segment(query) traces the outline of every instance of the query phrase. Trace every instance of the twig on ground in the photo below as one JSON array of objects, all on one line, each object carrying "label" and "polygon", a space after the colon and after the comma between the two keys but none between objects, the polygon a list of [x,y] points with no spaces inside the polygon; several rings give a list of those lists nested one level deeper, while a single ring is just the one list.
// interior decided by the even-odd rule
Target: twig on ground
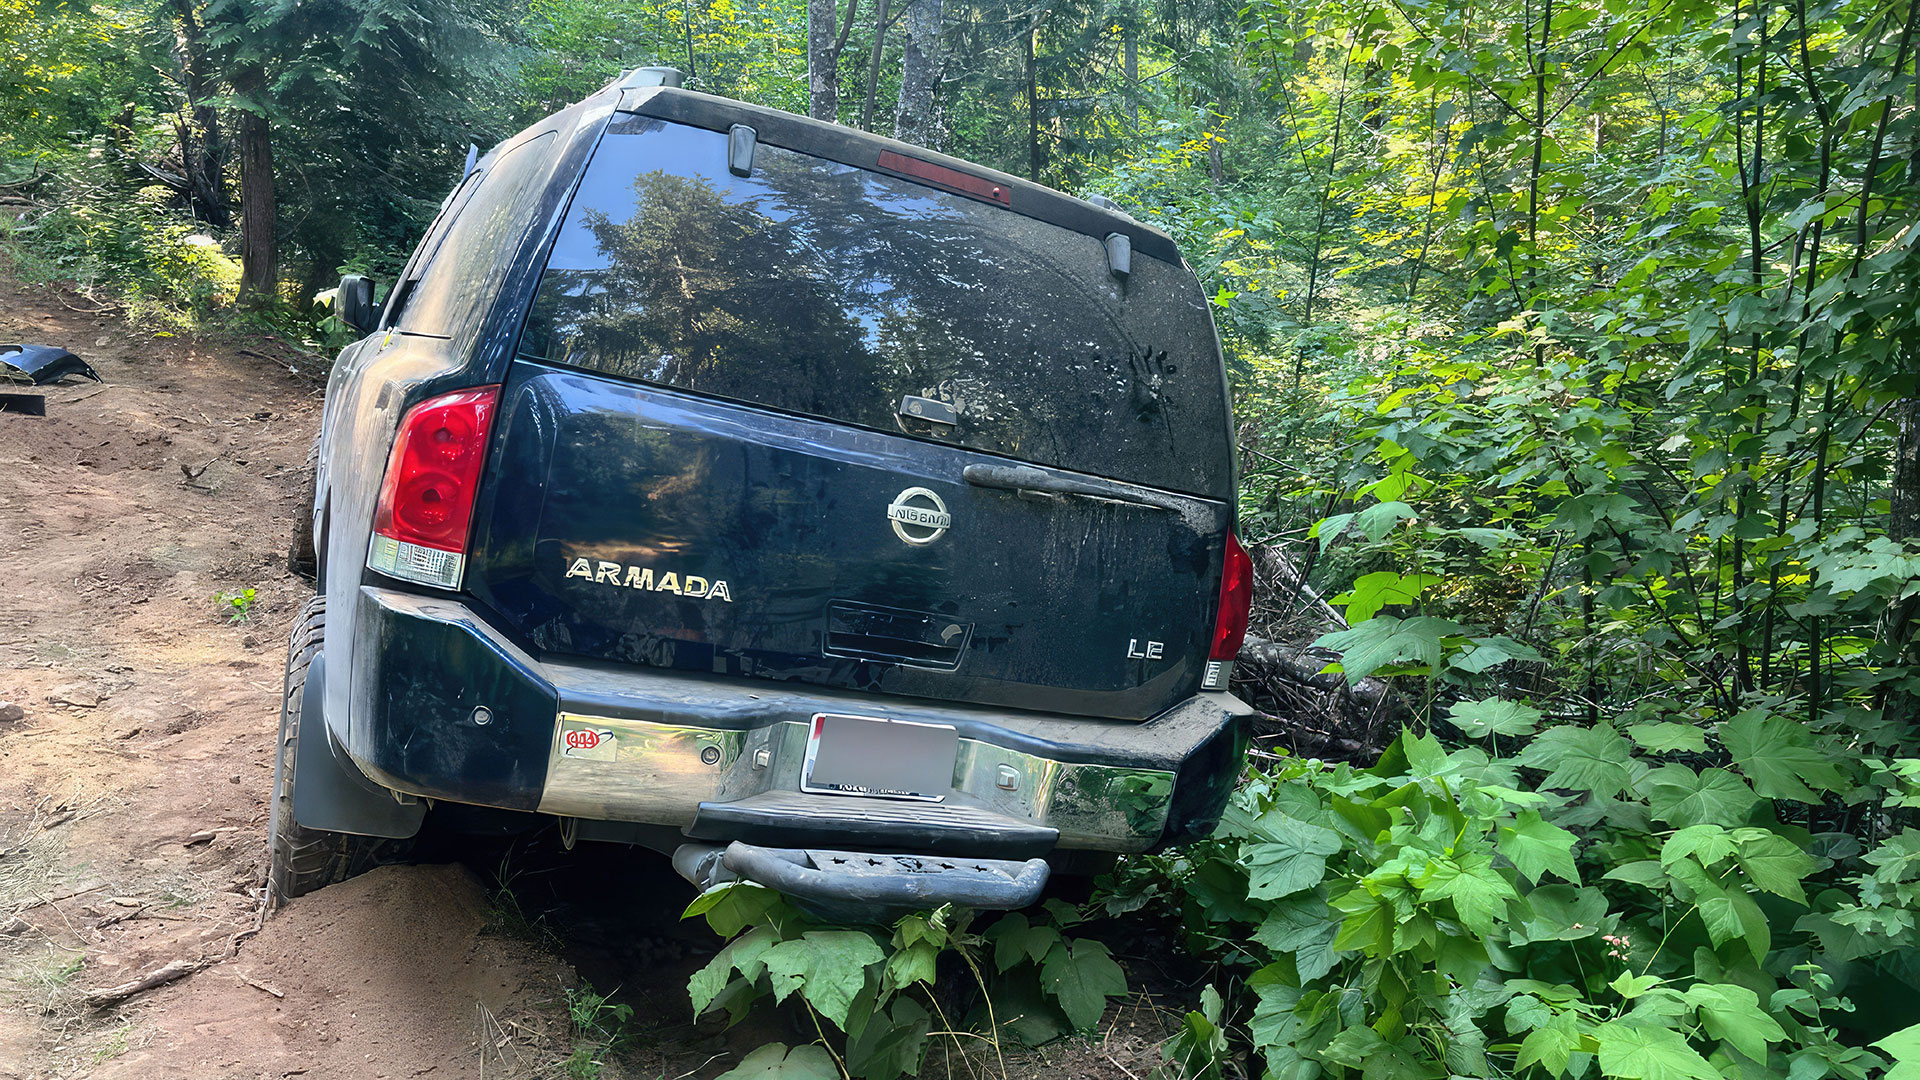
[{"label": "twig on ground", "polygon": [[284,992],[274,987],[259,981],[245,974],[236,974],[240,981],[245,984],[265,992],[276,998],[285,998]]}]

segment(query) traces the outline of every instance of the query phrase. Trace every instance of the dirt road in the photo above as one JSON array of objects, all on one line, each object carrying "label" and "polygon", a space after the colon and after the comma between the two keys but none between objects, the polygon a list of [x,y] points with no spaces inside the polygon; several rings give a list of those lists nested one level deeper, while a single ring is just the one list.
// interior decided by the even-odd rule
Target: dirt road
[{"label": "dirt road", "polygon": [[[533,1072],[562,1048],[568,965],[530,945],[486,931],[493,912],[479,879],[461,866],[388,868],[292,905],[263,925],[259,917],[266,810],[287,626],[306,588],[281,565],[306,453],[320,413],[320,378],[313,361],[269,340],[201,344],[139,332],[67,292],[0,281],[0,340],[65,344],[93,363],[107,381],[47,388],[47,417],[0,414],[0,699],[24,711],[0,710],[0,1077],[390,1077],[477,1075],[485,1050],[488,1076]],[[136,981],[172,964],[206,969],[106,1008],[88,1008],[86,994]],[[219,599],[252,591],[243,611]]]}]

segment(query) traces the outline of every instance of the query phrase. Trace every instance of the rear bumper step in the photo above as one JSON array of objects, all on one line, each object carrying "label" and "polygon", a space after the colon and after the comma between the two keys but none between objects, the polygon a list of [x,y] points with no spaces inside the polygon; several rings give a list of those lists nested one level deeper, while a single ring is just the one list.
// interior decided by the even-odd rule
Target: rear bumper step
[{"label": "rear bumper step", "polygon": [[859,906],[870,917],[874,908],[929,908],[950,903],[981,909],[1008,910],[1026,907],[1037,900],[1050,874],[1045,860],[960,859],[828,850],[761,847],[736,841],[723,848],[707,845],[684,845],[672,857],[676,870],[702,890],[728,881],[745,880],[768,886],[798,900]]}]

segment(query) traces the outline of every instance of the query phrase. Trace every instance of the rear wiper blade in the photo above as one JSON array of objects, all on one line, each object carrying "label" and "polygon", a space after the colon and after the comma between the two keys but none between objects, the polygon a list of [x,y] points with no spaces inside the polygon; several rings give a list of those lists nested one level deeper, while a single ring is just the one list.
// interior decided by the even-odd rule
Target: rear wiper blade
[{"label": "rear wiper blade", "polygon": [[976,463],[965,466],[962,475],[970,485],[1054,497],[1071,495],[1182,513],[1187,507],[1180,500],[1159,493],[1109,481],[1067,476],[1028,466],[1008,466]]}]

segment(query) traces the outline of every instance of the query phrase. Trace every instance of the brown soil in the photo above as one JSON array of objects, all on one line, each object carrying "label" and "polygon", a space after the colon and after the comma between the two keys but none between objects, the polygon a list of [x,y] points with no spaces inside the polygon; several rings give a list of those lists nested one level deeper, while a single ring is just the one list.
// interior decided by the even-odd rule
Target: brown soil
[{"label": "brown soil", "polygon": [[[136,332],[68,292],[0,281],[0,340],[61,344],[83,355],[106,380],[46,387],[46,417],[0,413],[0,700],[22,707],[24,719],[0,723],[0,1077],[391,1077],[476,1075],[485,1050],[488,1076],[522,1075],[551,1064],[564,1035],[564,990],[572,971],[552,956],[486,930],[487,892],[461,867],[391,867],[289,905],[256,935],[274,739],[288,625],[309,590],[282,565],[291,521],[304,496],[304,461],[319,417],[320,387],[313,359],[270,340],[206,343]],[[173,962],[219,960],[226,961],[102,1011],[84,1008],[84,992],[128,983]],[[241,623],[217,597],[251,588],[255,598]]]},{"label": "brown soil", "polygon": [[[603,1076],[714,1077],[764,1041],[808,1041],[794,1016],[771,1011],[728,1031],[689,1023],[686,980],[718,947],[704,927],[676,919],[691,893],[657,855],[599,844],[572,853],[495,845],[452,854],[514,884],[502,901],[465,866],[392,866],[297,900],[263,921],[261,903],[272,758],[289,624],[311,590],[283,565],[292,520],[307,498],[305,459],[320,415],[322,362],[271,338],[194,340],[139,331],[66,289],[16,284],[0,264],[0,340],[64,344],[92,363],[106,380],[45,387],[46,417],[0,413],[0,1080],[71,1078],[494,1077],[567,1075],[567,990],[582,974],[633,1007],[636,1039]],[[1145,995],[1110,1012],[1104,1035],[998,1059],[961,1038],[971,1064],[930,1051],[928,1075],[1067,1080],[1138,1080],[1154,1068],[1169,1015]],[[89,1008],[86,993],[133,982],[176,962],[197,966],[193,974],[102,1008]],[[255,590],[243,622],[221,597]]]}]

